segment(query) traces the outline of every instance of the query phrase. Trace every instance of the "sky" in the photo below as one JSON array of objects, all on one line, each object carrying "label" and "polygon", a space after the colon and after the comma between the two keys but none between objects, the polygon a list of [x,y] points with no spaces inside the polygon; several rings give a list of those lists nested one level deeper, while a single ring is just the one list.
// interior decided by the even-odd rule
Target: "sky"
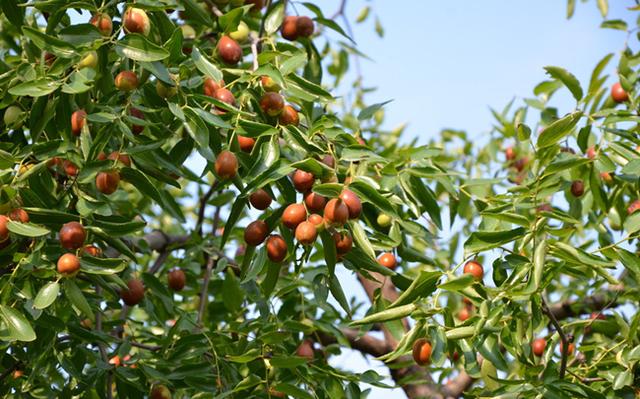
[{"label": "sky", "polygon": [[[599,60],[610,52],[619,53],[624,47],[627,33],[598,28],[603,19],[594,2],[578,3],[572,20],[566,20],[566,2],[555,0],[526,1],[522,0],[450,1],[417,0],[391,1],[364,1],[350,0],[347,4],[347,14],[352,22],[363,6],[368,5],[373,9],[366,23],[352,25],[358,50],[369,56],[374,61],[363,60],[361,66],[365,86],[378,88],[366,98],[369,104],[394,99],[385,107],[386,127],[390,129],[407,122],[405,141],[418,136],[419,144],[426,144],[444,128],[462,129],[475,138],[489,132],[494,121],[488,107],[500,110],[515,97],[517,102],[533,95],[533,89],[537,83],[548,78],[542,68],[547,65],[560,66],[572,72],[586,89],[591,72]],[[331,360],[333,365],[361,372],[372,366],[381,373],[389,374],[378,362],[366,361],[358,352],[344,351],[342,355]],[[366,301],[366,297],[350,273],[339,267],[338,272],[346,293],[354,293],[359,300]],[[611,1],[608,19],[630,19],[625,7],[634,5],[634,1]],[[566,91],[561,90],[554,101],[561,114],[571,111],[576,103]],[[405,398],[401,388],[393,391],[372,388],[370,399]],[[339,5],[339,0],[323,0],[322,4],[325,15],[332,15]],[[379,38],[374,31],[373,24],[376,14],[385,29],[385,37]],[[607,70],[613,84],[617,56]]]}]

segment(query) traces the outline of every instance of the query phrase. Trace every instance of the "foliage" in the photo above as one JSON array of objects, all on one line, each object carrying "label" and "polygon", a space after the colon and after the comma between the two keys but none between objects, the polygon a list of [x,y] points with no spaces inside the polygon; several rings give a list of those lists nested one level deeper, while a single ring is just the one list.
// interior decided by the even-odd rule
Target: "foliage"
[{"label": "foliage", "polygon": [[[563,67],[547,66],[548,77],[520,107],[494,111],[497,123],[489,140],[476,144],[465,132],[446,130],[428,146],[400,140],[402,130],[383,130],[384,104],[367,105],[361,81],[356,80],[350,97],[333,97],[360,54],[351,40],[343,6],[333,17],[311,3],[220,1],[139,1],[134,6],[147,12],[138,31],[120,21],[130,3],[111,2],[34,0],[2,3],[0,54],[0,166],[0,211],[11,219],[0,219],[0,262],[0,332],[2,340],[0,391],[6,397],[143,397],[162,384],[176,397],[205,398],[239,397],[354,398],[367,396],[366,384],[388,386],[375,371],[352,372],[331,366],[327,360],[348,346],[386,362],[394,382],[410,397],[477,396],[506,397],[633,397],[640,352],[639,314],[619,311],[622,304],[636,311],[640,265],[634,243],[640,229],[640,216],[631,205],[638,195],[638,151],[636,103],[637,54],[627,47],[619,56],[616,79],[630,100],[616,102],[610,97],[604,72],[615,57],[610,53],[597,65],[587,86]],[[327,209],[313,245],[301,245],[301,235],[282,224],[290,204],[304,202],[298,172],[312,173],[312,192],[332,200],[350,190],[362,203],[362,212],[345,223],[332,223]],[[286,15],[312,15],[316,32],[287,42],[279,31]],[[279,91],[298,112],[300,123],[285,120],[265,104],[268,91]],[[335,272],[344,267],[364,286],[372,304],[355,303]],[[67,243],[62,225],[80,221],[91,249]],[[287,249],[284,261],[275,260],[271,245],[261,244],[267,234],[281,234]],[[565,89],[576,101],[575,109],[558,111],[551,103],[554,93]],[[228,34],[241,42],[242,62],[232,62],[234,46],[219,48]],[[79,271],[62,270],[59,260],[68,252],[79,256]],[[263,188],[274,201],[261,212],[252,195]],[[471,259],[481,263],[485,273],[480,279],[464,273]],[[114,16],[112,32],[104,30],[89,14]],[[548,342],[541,357],[533,355],[531,343],[540,336]],[[429,348],[416,366],[410,354],[415,343]],[[142,280],[145,296],[138,304],[132,282]],[[602,27],[629,30],[625,21],[604,21]],[[351,250],[335,245],[336,237],[353,237]],[[369,6],[358,15],[357,23],[369,18]],[[596,2],[604,17],[607,13],[607,1]]]}]

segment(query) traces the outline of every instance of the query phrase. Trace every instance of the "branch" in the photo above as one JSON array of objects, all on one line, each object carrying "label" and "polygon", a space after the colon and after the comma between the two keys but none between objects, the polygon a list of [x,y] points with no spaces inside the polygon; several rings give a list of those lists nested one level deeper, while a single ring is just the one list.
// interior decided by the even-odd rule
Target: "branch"
[{"label": "branch", "polygon": [[[385,341],[381,340],[370,335],[369,334],[361,335],[358,330],[345,328],[340,330],[344,337],[349,341],[351,348],[375,357],[379,357],[389,353],[389,349]],[[338,342],[337,338],[325,332],[318,331],[316,335],[322,345],[336,344]]]},{"label": "branch", "polygon": [[619,306],[617,299],[622,290],[618,289],[614,290],[612,289],[602,294],[597,294],[576,300],[568,300],[560,303],[554,304],[548,307],[550,313],[558,320],[560,320],[585,314],[611,307]]},{"label": "branch", "polygon": [[199,326],[201,324],[208,294],[208,287],[210,280],[212,270],[215,262],[213,258],[209,258],[207,262],[206,268],[205,275],[200,296],[200,300],[198,313],[196,322]]},{"label": "branch", "polygon": [[[106,395],[107,399],[113,399],[112,386],[112,375],[111,370],[107,370],[106,387]],[[97,332],[102,332],[102,314],[99,310],[96,314],[96,319],[95,328]],[[104,361],[107,365],[109,361],[104,344],[99,342],[99,350],[103,361]],[[101,297],[102,292],[102,288],[98,285],[95,290],[98,297]]]},{"label": "branch", "polygon": [[551,322],[556,329],[560,337],[562,344],[562,355],[560,368],[559,373],[559,378],[563,380],[566,370],[567,360],[568,356],[569,344],[568,340],[563,330],[554,314],[550,311],[544,298],[541,296],[542,302],[542,311],[549,316]]},{"label": "branch", "polygon": [[258,58],[259,52],[258,48],[260,41],[259,37],[252,33],[250,35],[250,41],[251,45],[250,46],[253,58],[253,69],[254,73],[259,67],[259,65]]},{"label": "branch", "polygon": [[204,0],[210,8],[216,17],[220,17],[220,16],[224,15],[214,2],[211,0]]},{"label": "branch", "polygon": [[200,202],[197,221],[196,226],[196,230],[198,235],[202,236],[202,226],[207,203],[213,194],[216,189],[218,185],[218,180],[215,180],[212,184],[207,192],[200,198]]}]

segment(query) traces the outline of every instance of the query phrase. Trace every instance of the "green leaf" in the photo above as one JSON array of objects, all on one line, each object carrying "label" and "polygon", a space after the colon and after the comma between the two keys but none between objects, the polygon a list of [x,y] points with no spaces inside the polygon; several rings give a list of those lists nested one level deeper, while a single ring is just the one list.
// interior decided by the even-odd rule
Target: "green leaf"
[{"label": "green leaf", "polygon": [[16,0],[14,1],[2,1],[0,4],[5,15],[7,20],[17,28],[20,29],[24,21],[24,11],[26,8],[21,6],[26,0]]},{"label": "green leaf", "polygon": [[386,309],[380,312],[375,313],[367,316],[360,320],[354,321],[349,324],[353,326],[383,322],[400,319],[408,316],[412,313],[417,309],[417,305],[412,303],[405,305]]},{"label": "green leaf", "polygon": [[369,202],[378,207],[381,211],[397,218],[399,218],[399,216],[389,200],[380,194],[380,191],[374,188],[368,184],[360,180],[356,180],[349,185],[349,189],[355,192],[359,196],[361,200]]},{"label": "green leaf", "polygon": [[37,309],[42,309],[46,308],[52,304],[56,299],[60,289],[59,283],[56,281],[52,281],[54,282],[50,282],[41,288],[35,298],[33,303],[33,307]]},{"label": "green leaf", "polygon": [[47,95],[53,92],[60,86],[61,82],[51,79],[45,78],[38,79],[21,83],[9,89],[9,93],[16,96],[24,96],[39,97]]},{"label": "green leaf", "polygon": [[329,289],[333,296],[347,314],[350,316],[351,312],[348,301],[341,286],[340,282],[335,274],[329,276]]},{"label": "green leaf", "polygon": [[472,233],[465,243],[464,245],[466,253],[476,253],[499,247],[503,245],[521,238],[528,231],[521,227],[520,227],[512,230],[494,231],[479,231]]},{"label": "green leaf", "polygon": [[0,304],[0,315],[7,327],[9,333],[9,337],[13,340],[23,341],[28,342],[36,340],[36,335],[32,327],[29,322],[25,317],[25,316],[15,309],[2,304]]},{"label": "green leaf", "polygon": [[305,390],[301,389],[294,385],[286,383],[280,383],[275,386],[276,390],[290,396],[295,398],[306,399],[314,399],[315,397]]},{"label": "green leaf", "polygon": [[568,135],[578,122],[582,115],[582,111],[577,111],[563,117],[555,121],[544,129],[540,134],[537,143],[537,148],[544,148],[555,144],[567,135]]},{"label": "green leaf", "polygon": [[279,29],[282,24],[284,17],[285,11],[283,2],[279,2],[271,9],[265,19],[264,24],[264,29],[268,36],[274,33]]},{"label": "green leaf", "polygon": [[95,316],[92,310],[90,305],[82,292],[73,279],[65,279],[63,282],[63,286],[65,294],[68,300],[81,312],[91,320],[95,320]]},{"label": "green leaf", "polygon": [[169,52],[163,48],[151,42],[145,37],[138,33],[130,33],[116,43],[115,51],[121,56],[137,61],[150,62],[163,60],[169,56]]},{"label": "green leaf", "polygon": [[618,19],[615,20],[611,20],[603,21],[600,27],[603,28],[608,29],[612,29],[625,31],[629,28],[626,22],[622,20]]},{"label": "green leaf", "polygon": [[46,34],[37,29],[26,26],[22,28],[23,33],[38,47],[44,50],[46,50],[62,58],[71,58],[77,55],[75,47],[67,42]]},{"label": "green leaf", "polygon": [[203,56],[198,48],[194,46],[192,50],[191,57],[197,69],[206,76],[212,78],[216,81],[219,81],[223,79],[222,72],[213,64]]},{"label": "green leaf", "polygon": [[597,5],[600,12],[603,17],[606,17],[609,9],[608,0],[597,0]]},{"label": "green leaf", "polygon": [[569,89],[576,101],[580,101],[583,96],[583,91],[577,78],[572,74],[566,70],[562,68],[553,66],[544,67],[548,74],[555,78],[559,80]]},{"label": "green leaf", "polygon": [[414,280],[407,290],[406,290],[399,296],[397,300],[390,305],[389,308],[393,308],[406,305],[428,296],[434,292],[437,284],[442,274],[441,272],[433,272],[421,271],[418,277]]},{"label": "green leaf", "polygon": [[154,199],[158,204],[162,204],[162,199],[158,190],[149,180],[144,174],[137,170],[127,167],[125,167],[120,170],[120,175],[122,179],[132,184],[137,190],[146,195]]},{"label": "green leaf", "polygon": [[335,274],[335,266],[337,262],[336,244],[332,236],[328,230],[324,230],[320,233],[320,237],[322,241],[323,250],[324,258],[331,276]]},{"label": "green leaf", "polygon": [[80,258],[80,262],[81,266],[80,271],[84,273],[98,275],[108,275],[117,274],[123,271],[127,263],[124,259],[114,258],[111,259],[107,258],[98,258],[85,255]]},{"label": "green leaf", "polygon": [[8,229],[13,233],[23,236],[28,237],[38,237],[47,235],[51,232],[47,229],[32,223],[22,223],[13,221],[9,221],[7,225]]},{"label": "green leaf", "polygon": [[187,19],[192,19],[200,24],[211,27],[214,24],[209,15],[209,12],[202,7],[201,5],[194,0],[184,0],[180,2],[184,7]]},{"label": "green leaf", "polygon": [[446,290],[455,292],[460,291],[465,288],[473,284],[475,280],[474,279],[473,275],[469,274],[464,274],[454,278],[449,279],[445,282],[439,285],[438,284],[438,288]]},{"label": "green leaf", "polygon": [[374,104],[367,107],[360,111],[357,118],[361,121],[369,119],[380,109],[385,105],[393,101],[394,100],[387,100],[387,101],[380,103]]}]

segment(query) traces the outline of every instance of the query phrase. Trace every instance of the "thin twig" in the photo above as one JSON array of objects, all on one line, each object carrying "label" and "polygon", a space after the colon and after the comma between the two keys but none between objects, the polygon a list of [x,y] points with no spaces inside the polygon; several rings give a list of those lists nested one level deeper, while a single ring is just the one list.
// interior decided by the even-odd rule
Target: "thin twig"
[{"label": "thin twig", "polygon": [[[262,42],[261,40],[264,34],[265,30],[265,26],[266,16],[268,15],[268,11],[271,4],[271,0],[267,0],[266,6],[266,10],[267,10],[262,18],[260,27],[258,35],[258,42],[256,45],[256,52],[259,53],[262,51]],[[284,9],[286,15],[286,10],[287,4],[288,3],[284,2]]]},{"label": "thin twig", "polygon": [[196,230],[198,235],[202,236],[202,226],[207,203],[213,194],[216,189],[218,185],[218,180],[215,180],[207,192],[200,198],[200,202],[197,221],[196,226]]},{"label": "thin twig", "polygon": [[200,325],[202,321],[204,310],[205,309],[208,295],[208,287],[214,263],[214,258],[209,257],[206,267],[204,279],[200,296],[200,301],[198,313],[197,318],[197,324]]},{"label": "thin twig", "polygon": [[253,71],[255,72],[259,67],[259,63],[258,58],[259,54],[258,47],[260,40],[258,36],[252,33],[250,35],[250,40],[251,46],[250,46],[253,58]]},{"label": "thin twig", "polygon": [[155,274],[162,266],[167,259],[169,255],[169,251],[165,251],[161,252],[151,268],[147,271],[151,274]]},{"label": "thin twig", "polygon": [[[112,386],[112,378],[113,378],[111,370],[107,370],[106,387],[106,395],[107,399],[113,399]],[[95,330],[102,333],[102,314],[100,308],[96,314]],[[108,364],[109,360],[105,347],[103,343],[99,343],[99,349],[103,361]],[[102,296],[102,287],[97,286],[95,291],[97,296],[100,297]]]},{"label": "thin twig", "polygon": [[541,297],[542,303],[542,310],[549,318],[559,335],[561,340],[562,345],[561,362],[559,374],[559,378],[562,379],[564,378],[566,370],[569,346],[568,340],[563,330],[555,316],[549,309],[544,297]]},{"label": "thin twig", "polygon": [[213,13],[218,17],[219,17],[225,14],[222,12],[212,0],[204,0],[210,8]]}]

